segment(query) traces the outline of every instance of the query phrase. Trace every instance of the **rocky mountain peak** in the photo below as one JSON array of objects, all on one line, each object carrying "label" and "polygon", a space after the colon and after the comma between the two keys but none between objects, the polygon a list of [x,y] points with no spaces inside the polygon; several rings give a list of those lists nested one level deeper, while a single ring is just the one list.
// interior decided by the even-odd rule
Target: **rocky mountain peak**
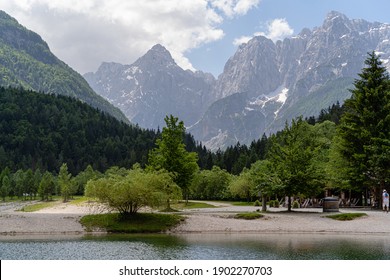
[{"label": "rocky mountain peak", "polygon": [[147,66],[149,65],[153,67],[153,68],[158,67],[168,67],[177,66],[169,51],[166,48],[159,44],[156,44],[143,56],[137,60],[134,64],[141,66]]}]

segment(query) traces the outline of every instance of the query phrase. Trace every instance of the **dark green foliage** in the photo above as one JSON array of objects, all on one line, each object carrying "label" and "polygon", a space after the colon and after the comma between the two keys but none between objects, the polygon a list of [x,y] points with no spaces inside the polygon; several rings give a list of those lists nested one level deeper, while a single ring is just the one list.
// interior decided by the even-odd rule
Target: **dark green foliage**
[{"label": "dark green foliage", "polygon": [[111,233],[156,233],[163,232],[177,225],[185,219],[179,215],[163,214],[139,213],[129,217],[124,217],[119,214],[110,214],[88,215],[81,218],[80,222],[88,231],[99,230],[105,230]]},{"label": "dark green foliage", "polygon": [[240,219],[251,220],[258,219],[263,217],[265,216],[259,213],[253,212],[249,213],[239,213],[234,216],[235,219]]},{"label": "dark green foliage", "polygon": [[58,173],[62,163],[67,163],[69,172],[75,175],[90,165],[96,170],[103,171],[114,165],[130,168],[134,163],[138,162],[142,165],[146,163],[148,151],[154,147],[154,143],[157,136],[154,131],[145,130],[124,123],[81,102],[69,97],[49,95],[18,89],[10,89],[0,88],[0,169],[8,167],[14,171],[18,169],[38,169]]},{"label": "dark green foliage", "polygon": [[365,62],[366,66],[359,75],[360,79],[356,79],[352,93],[352,97],[345,101],[345,111],[338,129],[338,135],[340,140],[339,147],[339,151],[342,157],[347,162],[347,177],[351,186],[357,186],[362,189],[366,186],[373,187],[380,186],[382,189],[390,179],[390,173],[389,169],[390,163],[390,80],[385,68],[382,64],[378,56],[373,52],[368,57]]},{"label": "dark green foliage", "polygon": [[178,120],[178,118],[171,115],[165,117],[166,127],[163,128],[161,139],[157,139],[156,144],[157,147],[149,152],[148,165],[151,170],[165,170],[171,173],[174,177],[175,183],[183,190],[183,194],[188,198],[188,189],[194,174],[199,168],[197,164],[197,154],[193,152],[188,152],[185,148],[183,136],[185,135],[185,130],[184,123]]},{"label": "dark green foliage", "polygon": [[347,221],[354,220],[354,219],[366,216],[368,215],[365,213],[341,213],[343,214],[338,214],[325,216],[325,217],[330,218],[336,220],[343,221]]}]

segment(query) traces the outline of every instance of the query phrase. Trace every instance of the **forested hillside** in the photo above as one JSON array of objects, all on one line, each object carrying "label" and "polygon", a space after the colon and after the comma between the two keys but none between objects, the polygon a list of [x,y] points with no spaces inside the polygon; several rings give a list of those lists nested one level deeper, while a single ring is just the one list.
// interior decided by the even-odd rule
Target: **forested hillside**
[{"label": "forested hillside", "polygon": [[21,87],[51,94],[57,94],[74,97],[81,100],[114,116],[118,119],[127,122],[128,121],[121,111],[93,91],[83,77],[55,56],[50,50],[46,42],[36,33],[27,29],[21,25],[13,18],[4,12],[0,10],[0,86],[7,87]]},{"label": "forested hillside", "polygon": [[119,121],[113,117],[73,98],[61,96],[50,95],[19,89],[10,89],[0,88],[0,170],[7,166],[12,170],[31,168],[58,172],[62,163],[67,163],[70,172],[76,174],[91,164],[93,168],[102,171],[114,165],[126,167],[131,167],[135,162],[145,163],[148,151],[153,147],[157,136],[155,131],[141,129],[135,126],[131,126]]}]

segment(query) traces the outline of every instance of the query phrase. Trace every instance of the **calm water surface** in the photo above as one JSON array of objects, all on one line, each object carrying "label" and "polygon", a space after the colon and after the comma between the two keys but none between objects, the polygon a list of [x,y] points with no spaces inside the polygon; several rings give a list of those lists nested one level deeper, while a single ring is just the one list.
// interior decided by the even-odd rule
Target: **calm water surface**
[{"label": "calm water surface", "polygon": [[111,259],[115,260],[126,259],[148,260],[159,259],[163,260],[178,259],[183,260],[260,259],[288,259],[312,259],[316,260],[327,259],[345,260],[360,259],[366,260],[371,259],[390,259],[390,236],[368,235],[364,236],[360,235],[302,234],[187,234],[183,235],[120,235],[98,236],[56,239],[38,238],[34,240],[0,239],[0,259],[21,259],[26,260],[30,259],[37,260],[43,259],[56,260],[94,260]]}]

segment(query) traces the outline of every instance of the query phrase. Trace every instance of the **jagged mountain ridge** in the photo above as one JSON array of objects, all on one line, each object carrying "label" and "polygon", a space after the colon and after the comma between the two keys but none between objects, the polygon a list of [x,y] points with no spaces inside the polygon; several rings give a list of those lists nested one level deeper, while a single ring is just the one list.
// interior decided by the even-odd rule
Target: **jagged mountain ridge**
[{"label": "jagged mountain ridge", "polygon": [[185,71],[176,65],[168,51],[160,45],[156,46],[132,65],[103,64],[96,73],[90,73],[84,76],[96,91],[122,109],[130,120],[142,126],[155,128],[162,125],[163,117],[167,114],[174,114],[184,121],[195,138],[214,150],[239,142],[247,144],[254,139],[283,128],[285,122],[300,115],[306,116],[317,115],[320,110],[329,106],[338,101],[342,102],[350,96],[349,89],[363,66],[368,52],[375,51],[380,54],[385,67],[390,68],[390,25],[376,22],[372,23],[362,20],[351,20],[341,13],[329,12],[321,26],[313,29],[304,29],[296,36],[275,42],[262,36],[256,37],[239,47],[237,51],[227,62],[221,75],[216,80],[208,73]]},{"label": "jagged mountain ridge", "polygon": [[210,103],[216,99],[211,98],[210,92],[215,82],[214,78],[211,74],[207,74],[200,72],[185,71],[176,64],[171,55],[164,47],[158,44],[156,45],[143,56],[131,65],[123,65],[116,63],[103,63],[96,73],[88,73],[84,75],[85,78],[96,91],[124,112],[131,122],[136,123],[145,128],[155,128],[164,126],[164,116],[171,114],[177,116],[184,121],[186,125],[191,125],[200,119]]},{"label": "jagged mountain ridge", "polygon": [[6,13],[0,10],[0,86],[7,87],[21,87],[41,92],[71,96],[85,102],[90,105],[114,116],[118,119],[127,123],[129,122],[122,112],[93,91],[89,85],[82,76],[56,57],[50,50],[46,42],[36,33],[27,29],[21,25],[13,18]]}]

